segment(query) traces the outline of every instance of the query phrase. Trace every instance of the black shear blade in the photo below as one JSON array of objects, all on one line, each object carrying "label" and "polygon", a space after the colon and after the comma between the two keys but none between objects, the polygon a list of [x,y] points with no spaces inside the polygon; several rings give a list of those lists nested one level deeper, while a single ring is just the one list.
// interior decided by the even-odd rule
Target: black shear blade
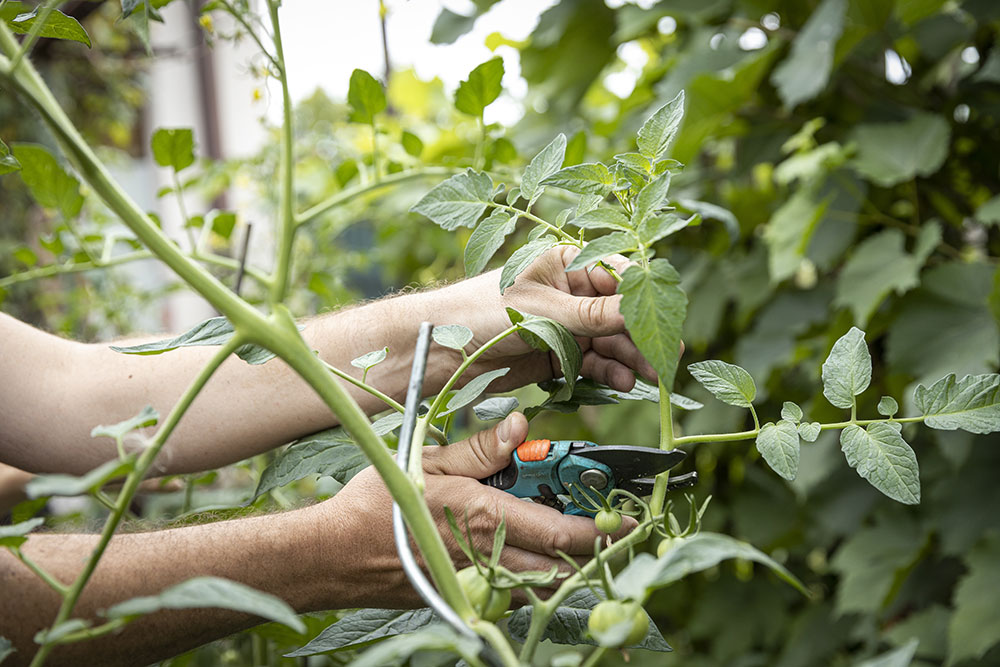
[{"label": "black shear blade", "polygon": [[[636,478],[617,481],[617,487],[628,491],[639,496],[647,496],[652,494],[655,482],[655,479],[651,477],[645,478]],[[669,493],[680,489],[694,487],[698,481],[697,472],[691,472],[676,476],[671,476],[668,482],[666,490]]]},{"label": "black shear blade", "polygon": [[679,464],[687,456],[683,450],[675,449],[665,451],[653,448],[624,445],[582,446],[574,445],[570,450],[571,454],[581,456],[605,464],[611,469],[620,488],[625,480],[652,477]]}]

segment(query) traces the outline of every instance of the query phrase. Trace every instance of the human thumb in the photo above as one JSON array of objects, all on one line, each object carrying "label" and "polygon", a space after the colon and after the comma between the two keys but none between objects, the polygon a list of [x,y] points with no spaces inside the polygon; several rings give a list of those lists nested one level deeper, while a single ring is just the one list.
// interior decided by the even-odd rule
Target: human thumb
[{"label": "human thumb", "polygon": [[490,429],[478,433],[463,441],[448,446],[432,447],[424,449],[424,469],[427,474],[457,475],[481,479],[503,469],[510,463],[513,452],[524,440],[528,431],[528,423],[523,414],[515,412]]}]

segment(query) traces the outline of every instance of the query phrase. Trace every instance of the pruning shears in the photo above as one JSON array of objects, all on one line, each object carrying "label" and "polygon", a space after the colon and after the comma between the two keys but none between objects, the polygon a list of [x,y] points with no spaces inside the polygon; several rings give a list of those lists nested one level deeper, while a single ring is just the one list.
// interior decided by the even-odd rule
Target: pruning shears
[{"label": "pruning shears", "polygon": [[[526,441],[517,448],[508,467],[480,481],[487,485],[555,508],[567,514],[587,515],[586,511],[573,501],[572,489],[595,490],[606,496],[614,489],[619,488],[642,497],[653,492],[654,476],[679,464],[687,455],[679,449],[664,450],[628,445],[610,445],[600,446],[591,441],[541,439]],[[670,479],[667,491],[694,486],[698,473],[692,472]]]}]

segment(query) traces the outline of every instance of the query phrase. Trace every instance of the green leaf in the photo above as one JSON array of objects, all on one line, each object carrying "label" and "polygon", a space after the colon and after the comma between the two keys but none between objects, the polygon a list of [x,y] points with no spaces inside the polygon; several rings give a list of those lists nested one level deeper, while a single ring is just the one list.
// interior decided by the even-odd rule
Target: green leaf
[{"label": "green leaf", "polygon": [[637,197],[631,220],[631,227],[638,230],[648,218],[657,214],[666,203],[671,181],[671,173],[666,173],[646,184],[639,193]]},{"label": "green leaf", "polygon": [[552,185],[579,194],[597,195],[604,197],[610,194],[614,186],[614,179],[606,166],[600,163],[585,163],[564,168],[545,178],[541,181],[541,185]]},{"label": "green leaf", "polygon": [[484,421],[503,419],[518,407],[519,403],[518,399],[514,397],[497,396],[489,398],[474,406],[473,410],[477,418]]},{"label": "green leaf", "polygon": [[506,309],[511,322],[519,327],[518,334],[533,348],[544,351],[549,350],[556,354],[566,383],[565,387],[556,395],[556,400],[561,400],[572,395],[574,387],[582,365],[582,353],[576,340],[567,328],[559,322],[544,317],[519,312],[511,308]]},{"label": "green leaf", "polygon": [[34,267],[38,262],[38,256],[29,246],[20,246],[12,252],[12,256],[27,267]]},{"label": "green leaf", "polygon": [[795,274],[804,258],[815,229],[825,213],[827,201],[816,202],[810,190],[804,188],[799,190],[780,207],[775,211],[764,230],[764,238],[769,250],[769,270],[772,282],[777,283]]},{"label": "green leaf", "polygon": [[237,218],[235,213],[227,211],[216,211],[211,217],[210,225],[213,233],[226,240],[229,240],[235,227]]},{"label": "green leaf", "polygon": [[423,151],[424,145],[422,140],[415,134],[408,131],[403,131],[401,137],[401,143],[406,153],[416,158],[420,157]]},{"label": "green leaf", "polygon": [[954,596],[954,611],[948,627],[948,665],[953,665],[968,659],[980,659],[1000,641],[1000,616],[996,612],[996,593],[1000,588],[1000,539],[994,532],[973,548],[966,558],[968,572],[956,586]]},{"label": "green leaf", "polygon": [[684,116],[685,98],[683,89],[672,100],[661,107],[645,122],[638,132],[637,143],[639,152],[654,162],[663,157],[668,150],[679,129]]},{"label": "green leaf", "polygon": [[796,403],[787,401],[783,403],[781,414],[782,419],[791,422],[796,425],[801,422],[803,415],[802,409]]},{"label": "green leaf", "polygon": [[346,484],[355,475],[369,465],[368,459],[341,426],[323,431],[293,442],[276,456],[262,473],[251,502],[262,495],[312,474],[331,477],[341,484]]},{"label": "green leaf", "polygon": [[756,439],[756,447],[769,466],[783,478],[790,481],[795,479],[799,465],[800,447],[799,435],[796,425],[790,421],[783,419],[776,424],[769,422],[762,427]]},{"label": "green leaf", "polygon": [[566,136],[561,133],[534,157],[525,169],[521,179],[521,196],[532,203],[542,192],[545,188],[540,186],[542,181],[559,170],[564,160],[566,147]]},{"label": "green leaf", "polygon": [[566,268],[566,272],[582,269],[612,254],[631,252],[638,249],[635,238],[632,234],[624,232],[615,232],[588,242],[580,252]]},{"label": "green leaf", "polygon": [[[74,18],[65,14],[57,9],[53,9],[38,34],[41,37],[75,41],[84,44],[89,48],[92,44],[88,34],[79,22]],[[38,15],[41,10],[41,6],[31,6],[21,2],[11,1],[0,6],[0,21],[6,24],[16,34],[28,34],[32,31]]]},{"label": "green leaf", "polygon": [[246,613],[280,623],[300,633],[306,630],[305,625],[290,606],[279,598],[234,581],[217,577],[196,577],[170,587],[154,596],[138,597],[115,605],[108,610],[107,615],[110,619],[142,616],[164,609],[219,608]]},{"label": "green leaf", "polygon": [[[38,527],[44,524],[44,518],[39,517],[11,525],[0,525],[0,547],[14,548],[18,547],[28,540],[26,535]],[[2,645],[0,645],[0,660],[4,657],[2,654]]]},{"label": "green leaf", "polygon": [[650,159],[640,153],[631,152],[629,153],[617,154],[613,157],[616,161],[628,167],[641,173],[650,173],[652,169],[652,165]]},{"label": "green leaf", "polygon": [[450,231],[462,226],[473,227],[488,205],[493,202],[493,182],[489,175],[469,169],[466,172],[453,176],[431,190],[415,205],[409,210],[426,216],[443,228]]},{"label": "green leaf", "polygon": [[434,341],[440,345],[454,349],[461,350],[473,340],[473,332],[467,327],[460,325],[441,325],[435,327],[432,332],[432,337]]},{"label": "green leaf", "polygon": [[821,429],[821,424],[817,422],[810,422],[808,423],[802,423],[798,425],[798,432],[800,437],[807,442],[815,442],[819,436]]},{"label": "green leaf", "polygon": [[893,291],[900,295],[919,285],[918,273],[929,253],[940,239],[940,227],[931,223],[921,230],[921,237],[927,237],[927,243],[920,244],[917,253],[910,255],[904,251],[904,234],[900,230],[888,229],[869,237],[856,248],[842,270],[837,281],[837,294],[833,305],[850,307],[854,314],[855,323],[863,327],[887,295]]},{"label": "green leaf", "polygon": [[701,219],[700,213],[685,219],[671,213],[645,219],[639,230],[639,235],[642,243],[648,246],[660,240],[692,225],[699,224]]},{"label": "green leaf", "polygon": [[735,406],[749,408],[756,396],[756,386],[750,374],[741,367],[718,360],[709,360],[690,364],[687,368],[691,375],[717,398],[726,403]]},{"label": "green leaf", "polygon": [[872,369],[871,356],[864,338],[864,332],[854,326],[836,342],[822,367],[823,394],[836,407],[848,409],[854,405],[854,397],[864,391],[870,385]]},{"label": "green leaf", "polygon": [[80,183],[76,178],[66,172],[48,150],[40,145],[28,144],[15,144],[12,149],[13,155],[21,165],[20,176],[28,187],[33,198],[43,206],[57,210],[67,219],[75,217],[81,210],[84,199],[80,192]]},{"label": "green leaf", "polygon": [[470,277],[481,273],[489,261],[504,243],[507,236],[515,230],[516,220],[503,210],[495,209],[492,214],[475,227],[466,245],[464,253],[464,259],[466,275]]},{"label": "green leaf", "polygon": [[834,49],[844,27],[847,4],[846,0],[824,0],[795,37],[790,53],[772,72],[771,81],[776,88],[786,108],[792,108],[802,102],[814,98],[826,87],[834,62]]},{"label": "green leaf", "polygon": [[455,106],[460,111],[473,116],[481,117],[486,106],[495,101],[502,91],[502,80],[504,73],[503,59],[496,57],[477,66],[470,74],[467,80],[460,82],[455,94]]},{"label": "green leaf", "polygon": [[355,122],[373,124],[376,115],[386,109],[387,101],[382,85],[366,71],[361,69],[354,69],[350,78],[348,97],[348,102],[353,110],[351,120]]},{"label": "green leaf", "polygon": [[460,635],[448,626],[441,624],[433,624],[419,629],[413,632],[399,635],[378,643],[351,661],[352,667],[400,667],[404,665],[420,664],[416,659],[411,662],[410,658],[419,652],[446,652],[452,656],[457,655],[466,659],[467,664],[478,664],[478,655],[482,645],[479,639]]},{"label": "green leaf", "polygon": [[384,347],[380,350],[376,350],[357,357],[350,362],[352,366],[360,369],[366,373],[369,369],[382,362],[387,358],[388,352],[388,347]]},{"label": "green leaf", "polygon": [[0,662],[2,662],[17,650],[13,648],[12,642],[4,637],[0,637]]},{"label": "green leaf", "polygon": [[830,561],[833,570],[839,575],[840,581],[836,594],[836,612],[840,614],[861,613],[867,615],[884,610],[892,601],[894,594],[894,581],[918,559],[925,538],[917,524],[905,515],[897,514],[890,518],[884,513],[873,526],[851,531]]},{"label": "green leaf", "polygon": [[653,259],[647,268],[637,265],[630,266],[623,275],[617,291],[624,296],[620,307],[628,330],[634,343],[657,372],[660,380],[667,387],[672,387],[679,359],[682,326],[686,314],[687,297],[680,285],[680,275],[666,259]]},{"label": "green leaf", "polygon": [[117,459],[112,459],[92,470],[80,477],[61,474],[39,475],[31,479],[25,487],[25,493],[30,499],[52,496],[75,496],[85,494],[99,488],[112,479],[123,477],[132,471],[134,467],[134,461],[123,462]]},{"label": "green leaf", "polygon": [[[557,644],[572,645],[582,644],[597,645],[596,641],[590,636],[587,626],[591,611],[600,601],[589,588],[584,588],[569,595],[558,608],[543,632],[542,638]],[[508,620],[508,631],[517,642],[524,642],[527,637],[533,610],[529,604],[517,610]],[[672,650],[658,630],[655,623],[650,622],[646,636],[633,647],[654,651],[667,652]]]},{"label": "green leaf", "polygon": [[[985,225],[997,225],[1000,221],[1000,195],[997,195],[984,203],[976,209],[974,216],[976,220]],[[4,173],[3,168],[2,149],[0,149],[0,173]]]},{"label": "green leaf", "polygon": [[486,389],[492,381],[507,374],[511,368],[500,368],[477,376],[471,380],[455,393],[448,402],[445,411],[441,412],[438,416],[445,416],[454,413],[478,398]]},{"label": "green leaf", "polygon": [[640,553],[614,578],[613,586],[624,596],[636,599],[643,599],[649,590],[665,587],[690,575],[714,567],[724,560],[739,559],[753,561],[767,566],[785,581],[807,595],[805,587],[784,567],[751,545],[722,534],[702,532],[685,539],[658,559],[647,553]]},{"label": "green leaf", "polygon": [[921,640],[914,638],[904,645],[900,647],[882,654],[876,657],[857,663],[855,667],[909,667],[915,654]]},{"label": "green leaf", "polygon": [[173,168],[174,172],[180,172],[195,162],[193,131],[188,128],[166,129],[162,128],[155,131],[151,143],[154,159],[160,166]]},{"label": "green leaf", "polygon": [[883,416],[891,417],[897,413],[899,409],[897,401],[893,398],[889,396],[883,396],[878,403],[877,410]]},{"label": "green leaf", "polygon": [[685,198],[677,198],[676,203],[680,206],[697,214],[702,218],[708,220],[716,220],[723,223],[728,233],[731,240],[738,238],[740,233],[740,227],[739,222],[734,214],[729,210],[718,205],[707,202]]},{"label": "green leaf", "polygon": [[[109,346],[112,350],[123,354],[154,355],[189,346],[215,346],[224,345],[236,333],[231,323],[225,317],[215,317],[200,323],[187,332],[174,338],[132,346]],[[251,365],[260,365],[277,356],[265,348],[255,344],[245,344],[236,349],[235,354]]]},{"label": "green leaf", "polygon": [[866,430],[852,423],[841,432],[841,447],[850,466],[886,496],[905,504],[919,504],[921,494],[918,463],[912,450],[895,428],[884,422],[877,422],[869,425]]},{"label": "green leaf", "polygon": [[950,124],[940,115],[916,111],[907,122],[860,125],[853,130],[852,137],[858,148],[852,163],[858,173],[877,185],[888,187],[911,180],[917,176],[929,176],[938,171],[948,154],[950,139]]},{"label": "green leaf", "polygon": [[953,373],[928,386],[918,385],[914,392],[914,402],[925,418],[924,424],[932,428],[946,430],[960,429],[977,434],[985,434],[1000,431],[1000,374],[968,375],[959,380]]},{"label": "green leaf", "polygon": [[137,429],[156,425],[159,419],[159,415],[157,411],[150,406],[145,406],[138,414],[128,419],[113,425],[100,425],[93,428],[90,434],[92,438],[101,437],[109,437],[119,441],[122,438],[128,433]]},{"label": "green leaf", "polygon": [[526,244],[517,249],[508,259],[501,272],[499,287],[502,294],[506,288],[511,286],[519,275],[541,255],[557,245],[557,240],[548,234]]},{"label": "green leaf", "polygon": [[366,645],[383,638],[417,631],[437,620],[437,616],[427,608],[406,611],[387,609],[361,609],[349,614],[325,629],[307,644],[284,657],[300,657]]},{"label": "green leaf", "polygon": [[0,139],[0,175],[2,175],[20,170],[21,166],[17,159],[11,153],[7,145]]},{"label": "green leaf", "polygon": [[593,208],[578,215],[570,222],[575,226],[582,229],[611,229],[626,232],[631,230],[629,219],[619,210],[608,208]]}]

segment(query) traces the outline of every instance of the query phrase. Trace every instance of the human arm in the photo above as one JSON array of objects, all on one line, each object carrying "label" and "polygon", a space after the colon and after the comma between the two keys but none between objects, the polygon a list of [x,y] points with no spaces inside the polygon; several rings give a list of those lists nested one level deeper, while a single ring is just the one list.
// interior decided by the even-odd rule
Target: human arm
[{"label": "human arm", "polygon": [[[471,350],[509,326],[506,306],[562,321],[577,335],[584,352],[583,374],[623,390],[631,389],[634,369],[652,380],[653,372],[625,333],[613,279],[601,270],[564,272],[576,249],[558,248],[537,259],[502,296],[498,290],[499,276],[496,271],[438,289],[402,295],[304,321],[303,336],[326,362],[359,378],[361,373],[349,361],[372,350],[390,347],[389,358],[368,372],[368,383],[400,402],[404,396],[419,322],[467,325],[475,334]],[[0,366],[0,461],[34,472],[67,472],[81,474],[116,456],[111,439],[89,437],[94,425],[115,423],[136,415],[147,404],[165,415],[215,350],[202,347],[185,347],[155,357],[118,354],[104,344],[78,344],[42,332],[0,314],[0,335],[4,348]],[[265,451],[280,443],[336,425],[336,418],[305,383],[279,359],[254,367],[234,357],[225,361],[190,407],[156,462],[158,474],[190,472],[218,467]],[[515,335],[498,344],[471,369],[470,376],[498,367],[511,367],[509,375],[491,385],[494,390],[507,389],[553,377],[550,355],[533,350]],[[437,392],[462,361],[458,351],[433,345],[424,390]],[[350,394],[369,415],[386,408],[382,401],[351,385]]]},{"label": "human arm", "polygon": [[[401,570],[392,540],[390,517],[391,499],[373,468],[362,471],[332,499],[310,507],[283,513],[148,533],[116,534],[76,607],[75,616],[100,621],[99,611],[131,597],[153,594],[195,576],[217,576],[233,579],[283,598],[299,612],[338,608],[421,606]],[[554,564],[567,569],[555,550],[582,555],[591,553],[597,532],[591,519],[563,515],[550,508],[529,503],[477,482],[507,464],[514,449],[526,438],[528,426],[523,416],[515,413],[492,429],[449,447],[427,447],[424,458],[428,502],[456,562],[463,558],[445,526],[443,506],[468,515],[474,544],[485,553],[491,548],[494,528],[505,516],[509,535],[500,563],[512,570],[549,570]],[[260,622],[249,615],[215,609],[160,612],[129,624],[121,633],[56,649],[47,665],[77,664],[126,665],[151,663]],[[0,633],[12,640],[19,651],[11,657],[14,665],[27,664],[34,649],[33,634],[51,623],[60,598],[8,552],[0,550],[0,583],[6,594],[0,598]],[[63,583],[71,581],[97,540],[97,535],[32,534],[22,548],[25,554]],[[631,530],[636,524],[629,518],[616,537]]]}]

